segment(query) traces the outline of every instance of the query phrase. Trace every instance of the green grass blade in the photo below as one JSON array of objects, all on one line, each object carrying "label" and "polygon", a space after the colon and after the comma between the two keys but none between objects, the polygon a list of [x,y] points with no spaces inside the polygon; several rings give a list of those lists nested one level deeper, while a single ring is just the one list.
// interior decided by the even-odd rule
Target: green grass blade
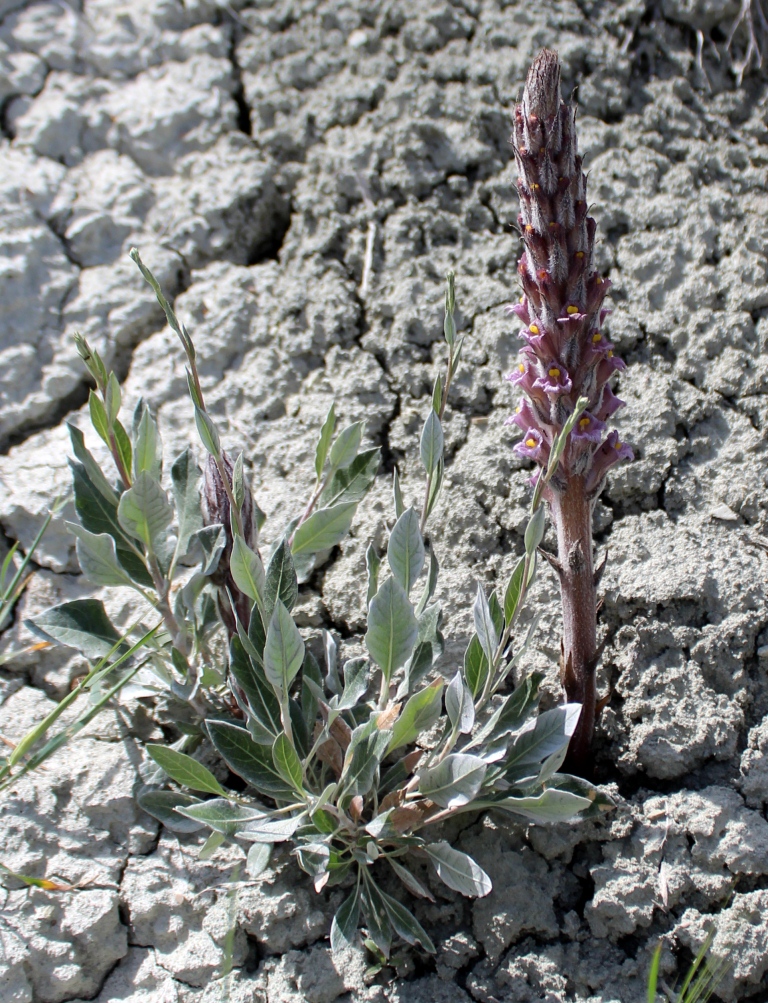
[{"label": "green grass blade", "polygon": [[[76,687],[60,701],[54,709],[19,742],[9,758],[9,763],[11,767],[15,766],[48,731],[63,713],[77,698],[106,666],[110,658],[124,642],[125,636],[116,643],[108,654],[101,659],[88,675],[84,677]],[[133,654],[147,644],[156,633],[162,625],[161,621],[121,655],[109,667],[111,671],[127,660]]]},{"label": "green grass blade", "polygon": [[681,1003],[685,1003],[686,999],[695,999],[686,996],[698,971],[705,962],[705,958],[708,951],[714,938],[714,931],[710,931],[700,949],[691,967],[688,972],[678,995],[678,999]]},{"label": "green grass blade", "polygon": [[32,756],[19,773],[12,778],[13,783],[26,773],[37,768],[59,748],[71,739],[88,724],[121,689],[132,679],[142,666],[143,662],[131,670],[124,676],[91,707],[91,709],[62,731],[47,742],[45,746]]},{"label": "green grass blade", "polygon": [[1,568],[0,569],[0,590],[4,590],[5,583],[10,565],[19,547],[19,543],[17,540],[10,549],[4,560]]},{"label": "green grass blade", "polygon": [[648,1003],[656,1003],[658,978],[662,948],[662,944],[659,943],[654,952],[652,959],[649,977],[647,999]]}]

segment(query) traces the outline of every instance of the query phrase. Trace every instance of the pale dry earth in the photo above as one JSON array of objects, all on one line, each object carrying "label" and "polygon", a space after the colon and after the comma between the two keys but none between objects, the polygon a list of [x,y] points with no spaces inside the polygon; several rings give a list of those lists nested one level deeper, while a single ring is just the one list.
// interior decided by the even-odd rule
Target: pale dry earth
[{"label": "pale dry earth", "polygon": [[[765,81],[753,72],[738,87],[723,44],[741,4],[732,0],[593,1],[398,0],[219,3],[209,0],[78,0],[32,3],[0,0],[0,91],[3,135],[0,162],[0,523],[7,539],[29,545],[53,496],[68,485],[66,417],[85,428],[86,383],[71,337],[79,329],[123,376],[129,406],[142,394],[158,413],[170,457],[193,437],[180,348],[126,253],[137,244],[196,338],[204,386],[231,449],[244,448],[256,496],[275,535],[310,485],[313,436],[332,399],[344,419],[367,418],[369,440],[383,447],[384,467],[346,542],[302,596],[304,624],[350,638],[364,623],[364,551],[371,537],[381,545],[396,463],[410,498],[418,491],[417,436],[441,359],[443,275],[454,268],[466,360],[450,401],[446,490],[431,534],[441,562],[448,642],[443,672],[452,676],[467,638],[474,582],[503,583],[521,549],[528,490],[505,420],[513,401],[503,380],[519,344],[503,306],[517,295],[510,115],[530,59],[543,44],[560,51],[566,95],[578,88],[580,135],[600,234],[599,267],[614,283],[610,334],[629,364],[617,390],[628,403],[620,424],[638,459],[613,475],[597,514],[599,547],[609,551],[601,624],[608,637],[600,684],[612,694],[600,726],[599,775],[619,805],[601,824],[530,829],[487,816],[449,834],[491,873],[495,891],[476,903],[434,886],[438,904],[413,906],[439,946],[438,960],[406,955],[397,971],[366,986],[363,951],[332,960],[326,939],[339,890],[318,896],[287,854],[238,896],[232,1003],[532,1003],[641,1001],[652,949],[664,938],[663,979],[672,986],[714,923],[714,956],[730,962],[721,1000],[768,1001],[768,636],[765,425],[768,420],[768,131]],[[0,888],[0,996],[4,1003],[217,1003],[232,901],[223,887],[243,855],[233,846],[200,863],[197,836],[177,838],[135,807],[143,743],[173,724],[145,701],[101,717],[75,743],[0,802],[0,861],[20,872],[86,885],[73,893]],[[14,742],[65,692],[83,664],[63,649],[21,659],[0,673],[0,733]],[[64,510],[51,529],[3,649],[28,642],[23,617],[89,590],[79,577]],[[547,702],[558,700],[559,610],[553,573],[542,572],[528,614],[544,611],[527,668],[546,671]],[[128,616],[128,597],[112,594],[107,605],[118,621]],[[363,288],[365,245],[370,226],[375,230],[371,271]]]}]

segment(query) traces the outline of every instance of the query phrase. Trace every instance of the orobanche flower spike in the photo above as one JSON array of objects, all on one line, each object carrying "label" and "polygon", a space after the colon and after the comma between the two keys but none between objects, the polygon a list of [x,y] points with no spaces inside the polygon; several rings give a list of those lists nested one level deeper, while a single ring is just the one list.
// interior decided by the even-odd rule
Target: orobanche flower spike
[{"label": "orobanche flower spike", "polygon": [[592,555],[592,511],[609,468],[620,459],[632,459],[632,451],[606,423],[623,404],[607,384],[615,372],[625,368],[602,328],[607,312],[603,304],[610,282],[598,274],[592,261],[596,224],[586,208],[586,179],[578,153],[574,108],[561,99],[559,58],[546,48],[536,57],[529,71],[521,103],[516,108],[512,142],[518,169],[519,223],[525,248],[518,267],[523,293],[520,302],[509,308],[522,322],[519,364],[507,378],[525,394],[510,422],[518,425],[524,433],[515,451],[540,465],[533,479],[534,485],[548,465],[554,440],[576,408],[582,410],[571,432],[557,470],[543,488],[558,538],[558,558],[549,558],[560,578],[563,605],[562,678],[568,701],[582,703],[581,719],[570,746],[570,769],[584,771],[588,763],[595,718],[595,673],[598,656],[596,637],[596,577]]}]

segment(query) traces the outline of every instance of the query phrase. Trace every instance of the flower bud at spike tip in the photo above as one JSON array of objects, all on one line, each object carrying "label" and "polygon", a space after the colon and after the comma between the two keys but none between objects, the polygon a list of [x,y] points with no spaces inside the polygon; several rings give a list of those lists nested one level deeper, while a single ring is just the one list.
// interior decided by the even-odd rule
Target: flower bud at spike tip
[{"label": "flower bud at spike tip", "polygon": [[[507,310],[523,321],[519,362],[506,378],[526,395],[511,420],[523,433],[514,450],[538,466],[533,478],[537,496],[547,501],[558,542],[558,568],[563,606],[563,634],[561,676],[568,700],[583,705],[564,770],[584,774],[588,769],[595,720],[596,608],[592,547],[592,510],[611,465],[632,457],[632,451],[606,423],[623,404],[608,384],[616,372],[625,368],[602,328],[607,312],[603,304],[610,285],[594,268],[595,221],[588,215],[587,182],[578,151],[574,109],[561,99],[560,64],[556,52],[543,49],[531,64],[520,104],[515,108],[512,143],[517,169],[520,204],[519,227],[524,248],[518,267],[523,297]],[[577,418],[577,402],[582,399],[581,412]],[[565,428],[566,440],[558,438]]]}]

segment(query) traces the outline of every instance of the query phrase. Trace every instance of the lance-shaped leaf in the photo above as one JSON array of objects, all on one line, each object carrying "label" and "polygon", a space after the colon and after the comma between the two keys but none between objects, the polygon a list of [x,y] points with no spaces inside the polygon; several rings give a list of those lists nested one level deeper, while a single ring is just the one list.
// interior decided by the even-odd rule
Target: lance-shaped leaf
[{"label": "lance-shaped leaf", "polygon": [[132,468],[132,447],[130,439],[122,424],[119,420],[115,420],[113,429],[117,451],[124,469],[129,472]]},{"label": "lance-shaped leaf", "polygon": [[341,780],[345,793],[352,796],[365,796],[371,789],[380,763],[387,750],[390,734],[388,730],[381,731],[367,722],[355,729],[345,756]]},{"label": "lance-shaped leaf", "polygon": [[203,411],[197,404],[195,407],[195,418],[198,434],[204,447],[209,453],[215,457],[220,457],[220,439],[218,431],[215,424],[207,412]]},{"label": "lance-shaped leaf", "polygon": [[440,420],[435,410],[431,409],[423,430],[420,445],[420,453],[422,462],[428,474],[433,474],[443,456],[444,442],[443,432]]},{"label": "lance-shaped leaf", "polygon": [[253,843],[248,852],[246,863],[246,872],[251,879],[256,879],[264,872],[269,864],[273,847],[271,843]]},{"label": "lance-shaped leaf", "polygon": [[161,822],[171,831],[182,833],[193,833],[203,828],[203,823],[183,816],[175,809],[181,809],[201,803],[198,798],[176,791],[167,791],[155,789],[147,789],[139,793],[137,800],[140,807]]},{"label": "lance-shaped leaf", "polygon": [[426,899],[431,902],[435,902],[435,899],[431,892],[403,865],[397,861],[394,857],[388,857],[387,861],[395,873],[411,894]]},{"label": "lance-shaped leaf", "polygon": [[223,525],[216,524],[202,528],[194,533],[190,540],[190,549],[194,546],[199,547],[202,557],[200,570],[203,576],[212,575],[216,570],[227,542],[226,533]]},{"label": "lance-shaped leaf", "polygon": [[464,675],[468,688],[474,699],[481,693],[487,679],[489,668],[489,664],[477,634],[473,634],[464,656]]},{"label": "lance-shaped leaf", "polygon": [[84,465],[76,461],[69,460],[72,471],[76,510],[82,524],[88,531],[97,534],[106,532],[115,539],[118,559],[134,581],[146,587],[153,587],[153,581],[142,556],[135,550],[139,542],[130,540],[130,534],[126,535],[118,519],[117,501],[112,501],[93,484]]},{"label": "lance-shaped leaf", "polygon": [[342,503],[359,502],[365,495],[373,483],[379,468],[381,459],[381,451],[379,446],[359,454],[348,467],[336,471],[320,497],[320,504],[323,509]]},{"label": "lance-shaped leaf", "polygon": [[427,579],[422,595],[416,610],[416,616],[420,618],[435,592],[439,570],[439,563],[434,548],[431,547],[429,557],[429,567]]},{"label": "lance-shaped leaf", "polygon": [[419,517],[413,508],[410,508],[398,519],[391,533],[387,549],[387,559],[394,576],[402,586],[407,594],[409,594],[424,565],[425,555],[424,546],[419,526]]},{"label": "lance-shaped leaf", "polygon": [[341,694],[342,690],[342,685],[338,671],[338,652],[337,645],[331,633],[324,629],[322,633],[326,666],[326,670],[325,685],[330,692],[336,695]]},{"label": "lance-shaped leaf", "polygon": [[305,656],[302,668],[302,688],[300,702],[301,712],[306,722],[310,724],[316,721],[319,706],[316,694],[313,690],[315,686],[322,694],[323,680],[318,663],[311,651],[305,648]]},{"label": "lance-shaped leaf", "polygon": [[475,710],[472,696],[464,683],[460,672],[457,672],[446,690],[445,699],[446,712],[451,722],[452,728],[460,734],[471,734],[475,718]]},{"label": "lance-shaped leaf", "polygon": [[289,817],[274,815],[265,817],[246,824],[238,832],[239,837],[249,841],[263,843],[274,843],[288,841],[301,825],[304,817],[300,815]]},{"label": "lance-shaped leaf", "polygon": [[263,794],[280,799],[295,801],[295,795],[292,789],[279,774],[274,766],[271,748],[256,743],[245,729],[226,721],[210,721],[206,721],[206,729],[214,746],[231,769]]},{"label": "lance-shaped leaf", "polygon": [[85,445],[84,437],[82,431],[68,421],[67,425],[73,450],[77,459],[83,466],[91,483],[104,497],[110,506],[116,508],[119,498],[114,489],[107,479],[93,456]]},{"label": "lance-shaped leaf", "polygon": [[400,699],[413,690],[416,685],[438,661],[442,655],[444,648],[444,639],[438,628],[440,613],[440,608],[438,604],[433,604],[419,619],[419,637],[411,657],[405,667],[402,680],[396,697]]},{"label": "lance-shaped leaf", "polygon": [[371,879],[367,877],[367,873],[363,871],[366,876],[363,890],[362,901],[363,914],[370,938],[387,959],[390,953],[393,930],[381,896],[381,892]]},{"label": "lance-shaped leaf", "polygon": [[179,807],[180,814],[204,824],[216,831],[232,837],[248,823],[267,817],[267,814],[263,808],[253,808],[237,804],[224,798],[214,798],[195,805]]},{"label": "lance-shaped leaf", "polygon": [[243,453],[240,452],[235,461],[232,474],[232,491],[235,504],[238,511],[241,511],[244,503],[246,490]]},{"label": "lance-shaped leaf", "polygon": [[408,943],[412,945],[420,944],[428,953],[435,953],[436,949],[432,941],[410,911],[395,899],[379,889],[379,893],[385,910],[391,924],[397,934]]},{"label": "lance-shaped leaf", "polygon": [[48,640],[53,640],[81,651],[87,658],[96,659],[109,655],[121,638],[109,619],[102,602],[95,599],[81,599],[62,604],[44,611],[24,623],[32,631]]},{"label": "lance-shaped leaf", "polygon": [[315,470],[318,481],[320,481],[330,447],[336,423],[335,409],[335,405],[332,403],[326,418],[321,429],[320,435],[316,446],[315,457]]},{"label": "lance-shaped leaf", "polygon": [[93,585],[114,587],[123,586],[133,587],[133,583],[130,577],[118,562],[114,538],[108,534],[92,534],[77,524],[67,523],[68,530],[77,538],[76,549],[79,564],[83,573]]},{"label": "lance-shaped leaf", "polygon": [[542,540],[546,526],[546,509],[542,503],[530,519],[525,531],[524,540],[527,555],[533,555],[536,551]]},{"label": "lance-shaped leaf", "polygon": [[162,555],[167,548],[167,531],[172,521],[173,511],[166,494],[159,483],[147,471],[142,471],[136,478],[132,487],[122,494],[118,507],[118,517],[121,527],[131,536],[138,538],[155,554]]},{"label": "lance-shaped leaf", "polygon": [[568,743],[575,730],[581,708],[581,704],[567,704],[541,714],[527,725],[516,737],[508,751],[505,763],[507,776],[519,776],[529,772],[535,772],[541,762],[558,752]]},{"label": "lance-shaped leaf", "polygon": [[[159,481],[162,471],[162,442],[157,424],[145,403],[141,400],[136,410],[139,418],[135,433],[133,453],[133,463],[134,477],[138,477],[140,473],[146,472],[153,478]],[[135,414],[133,423],[137,423]]]},{"label": "lance-shaped leaf", "polygon": [[394,672],[405,664],[412,652],[418,637],[418,625],[413,608],[403,587],[395,578],[388,578],[380,588],[370,604],[368,616],[368,629],[365,636],[365,642],[368,652],[379,667],[387,682],[391,679]]},{"label": "lance-shaped leaf", "polygon": [[177,555],[184,556],[189,550],[191,537],[203,527],[200,496],[200,487],[202,476],[191,449],[187,448],[174,462],[171,469],[171,474],[178,527],[177,546]]},{"label": "lance-shaped leaf", "polygon": [[525,564],[525,558],[521,558],[518,562],[511,576],[506,589],[504,599],[504,617],[507,623],[510,623],[516,614],[520,603],[523,591],[523,579]]},{"label": "lance-shaped leaf", "polygon": [[[256,740],[271,747],[282,728],[279,703],[261,668],[255,660],[250,658],[238,636],[234,636],[230,643],[230,661],[229,666],[231,675],[246,697],[251,719],[249,726],[255,718],[263,731],[262,740]],[[254,611],[252,618],[258,613]]]},{"label": "lance-shaped leaf", "polygon": [[366,606],[368,606],[378,590],[379,571],[381,566],[381,560],[372,542],[368,547],[366,551],[367,587]]},{"label": "lance-shaped leaf", "polygon": [[403,746],[410,744],[423,733],[429,730],[436,722],[440,716],[443,679],[436,679],[428,686],[410,697],[393,727],[388,752],[388,754]]},{"label": "lance-shaped leaf", "polygon": [[359,921],[360,903],[360,892],[358,884],[344,901],[335,914],[331,925],[330,941],[332,952],[337,955],[347,947],[355,944],[357,940],[357,930]]},{"label": "lance-shaped leaf", "polygon": [[93,427],[102,440],[109,446],[109,441],[110,421],[106,410],[101,400],[92,388],[89,394],[89,414]]},{"label": "lance-shaped leaf", "polygon": [[237,588],[254,602],[263,602],[265,583],[265,574],[262,562],[258,554],[254,552],[240,535],[235,535],[230,560],[230,569]]},{"label": "lance-shaped leaf", "polygon": [[331,549],[343,539],[349,531],[356,508],[356,503],[342,503],[316,512],[298,527],[294,535],[292,550],[293,556],[313,554]]},{"label": "lance-shaped leaf", "polygon": [[493,802],[493,806],[540,823],[556,822],[570,819],[592,806],[592,801],[569,791],[549,788],[537,797],[507,797]]},{"label": "lance-shaped leaf", "polygon": [[467,804],[475,798],[480,790],[487,770],[487,765],[484,760],[476,756],[464,754],[448,755],[441,763],[432,768],[420,771],[419,792],[442,807],[458,807]]},{"label": "lance-shaped leaf", "polygon": [[468,855],[452,848],[447,842],[442,841],[437,843],[429,844],[423,848],[431,860],[440,879],[449,887],[468,897],[485,897],[492,889],[491,880],[479,865]]},{"label": "lance-shaped leaf", "polygon": [[478,582],[476,599],[473,611],[475,628],[482,649],[490,665],[492,665],[499,640],[492,613],[482,587]]},{"label": "lance-shaped leaf", "polygon": [[296,851],[297,860],[301,869],[311,876],[317,877],[327,872],[330,859],[330,848],[324,843],[315,842],[301,844]]},{"label": "lance-shaped leaf", "polygon": [[107,383],[104,402],[108,420],[111,426],[115,421],[120,411],[122,400],[121,388],[114,372],[110,372]]},{"label": "lance-shaped leaf", "polygon": [[555,773],[549,780],[549,789],[565,790],[584,798],[590,801],[590,808],[580,812],[581,819],[591,819],[600,817],[615,807],[613,800],[606,794],[596,788],[591,784],[583,779],[564,774]]},{"label": "lance-shaped leaf", "polygon": [[470,748],[481,745],[487,741],[492,742],[511,734],[521,726],[537,705],[539,700],[539,687],[544,678],[541,673],[535,672],[525,678],[494,712],[466,748]]},{"label": "lance-shaped leaf", "polygon": [[272,757],[275,768],[282,779],[288,784],[293,787],[303,799],[304,795],[302,766],[296,751],[286,735],[282,732],[276,739],[272,748]]},{"label": "lance-shaped leaf", "polygon": [[264,671],[267,679],[279,695],[286,699],[291,685],[303,662],[305,647],[299,631],[285,606],[278,599],[271,617],[264,650]]},{"label": "lance-shaped leaf", "polygon": [[209,770],[196,760],[185,754],[165,746],[154,744],[147,744],[146,749],[151,758],[176,782],[193,790],[215,794],[226,798],[227,793]]},{"label": "lance-shaped leaf", "polygon": [[342,469],[348,467],[356,457],[359,449],[365,424],[365,421],[361,421],[348,426],[342,430],[330,449],[330,459],[331,467],[335,469]]},{"label": "lance-shaped leaf", "polygon": [[298,585],[296,573],[287,540],[283,539],[271,557],[267,568],[264,595],[265,611],[266,617],[270,617],[278,600],[290,611],[293,607],[298,597]]},{"label": "lance-shaped leaf", "polygon": [[343,669],[344,685],[341,695],[332,699],[331,704],[332,710],[337,712],[354,708],[365,693],[368,687],[368,661],[364,658],[349,659],[345,664]]}]

